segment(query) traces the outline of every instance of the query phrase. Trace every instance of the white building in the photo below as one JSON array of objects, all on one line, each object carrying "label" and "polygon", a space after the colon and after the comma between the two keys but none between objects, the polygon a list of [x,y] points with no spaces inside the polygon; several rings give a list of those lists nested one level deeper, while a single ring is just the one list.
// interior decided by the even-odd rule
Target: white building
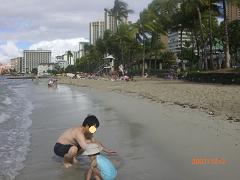
[{"label": "white building", "polygon": [[113,32],[115,32],[117,30],[117,26],[121,23],[127,23],[127,18],[122,19],[122,21],[116,20],[116,18],[112,15],[110,11],[106,9],[104,9],[104,16],[105,30],[109,30]]},{"label": "white building", "polygon": [[17,57],[12,59],[11,60],[11,69],[15,70],[17,74],[18,73],[21,73],[22,71],[22,64],[23,58],[21,57]]},{"label": "white building", "polygon": [[68,61],[61,60],[57,62],[58,66],[62,69],[66,69],[68,65],[67,62]]},{"label": "white building", "polygon": [[80,42],[79,43],[79,58],[80,58],[84,55],[85,49],[84,48],[86,44],[89,44],[89,42],[87,41],[82,42],[84,41]]},{"label": "white building", "polygon": [[80,56],[80,51],[72,51],[73,57],[73,65],[75,65],[77,60],[78,59],[82,56]]},{"label": "white building", "polygon": [[127,23],[131,24],[131,22],[128,22],[126,17],[120,21],[115,18],[108,9],[104,9],[104,21],[100,21],[90,22],[89,28],[90,40],[90,44],[96,45],[95,44],[97,39],[102,38],[104,38],[103,37],[105,30],[109,30],[116,33],[117,27],[120,23]]},{"label": "white building", "polygon": [[[67,60],[64,60],[64,55],[60,56],[56,56],[57,61],[57,65],[62,69],[65,69],[68,65]],[[66,59],[66,56],[65,57]]]},{"label": "white building", "polygon": [[24,50],[23,53],[22,74],[23,73],[30,73],[34,68],[38,68],[38,65],[44,63],[50,63],[51,61],[51,51],[49,50]]},{"label": "white building", "polygon": [[66,51],[65,54],[62,55],[63,59],[61,60],[66,61],[68,67],[68,65],[74,65],[75,64],[74,59],[74,55],[75,57],[75,58],[79,56],[80,55],[76,55],[78,54],[73,52],[74,51],[71,51],[72,57],[69,53],[68,55],[68,51]]},{"label": "white building", "polygon": [[105,28],[106,30],[110,30],[114,32],[115,32],[117,28],[116,25],[116,21],[115,19],[107,9],[104,9],[104,18]]},{"label": "white building", "polygon": [[[177,53],[181,51],[181,31],[169,31],[168,34],[168,46],[169,50],[170,50],[175,53]],[[186,42],[191,42],[191,33],[186,31],[183,31],[182,34],[182,47],[186,47]]]},{"label": "white building", "polygon": [[53,63],[42,63],[38,65],[38,76],[49,75],[50,74],[49,71],[51,71],[55,69],[55,64]]},{"label": "white building", "polygon": [[102,38],[103,38],[104,33],[105,29],[105,25],[104,21],[98,21],[94,22],[90,22],[89,27],[90,40],[90,44],[95,44],[97,40],[97,39]]}]

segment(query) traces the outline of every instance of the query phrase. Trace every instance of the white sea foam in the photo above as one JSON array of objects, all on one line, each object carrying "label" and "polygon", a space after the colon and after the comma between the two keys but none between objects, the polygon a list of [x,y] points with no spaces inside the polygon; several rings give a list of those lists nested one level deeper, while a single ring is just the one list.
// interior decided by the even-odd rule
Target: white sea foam
[{"label": "white sea foam", "polygon": [[8,97],[7,96],[3,102],[3,104],[8,105],[12,104],[11,98]]},{"label": "white sea foam", "polygon": [[10,118],[10,116],[4,113],[1,113],[0,116],[0,124],[6,121]]},{"label": "white sea foam", "polygon": [[9,120],[9,124],[5,128],[9,126],[10,128],[5,129],[1,132],[0,139],[1,146],[0,151],[1,164],[0,165],[0,178],[12,180],[18,175],[20,170],[24,167],[24,163],[26,156],[29,151],[30,143],[30,135],[29,128],[31,127],[32,121],[30,118],[30,114],[32,113],[33,108],[32,104],[26,96],[25,89],[19,90],[18,86],[12,89],[11,94],[12,96],[5,97],[3,104],[7,105],[11,104],[11,108],[5,109],[5,112],[0,113],[0,124],[8,120]]}]

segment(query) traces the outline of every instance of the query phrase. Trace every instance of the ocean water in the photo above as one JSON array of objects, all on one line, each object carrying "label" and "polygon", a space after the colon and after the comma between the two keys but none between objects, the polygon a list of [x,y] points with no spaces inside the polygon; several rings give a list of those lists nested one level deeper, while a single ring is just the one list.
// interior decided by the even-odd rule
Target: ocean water
[{"label": "ocean water", "polygon": [[27,95],[31,88],[31,82],[26,80],[9,80],[0,76],[0,179],[6,180],[10,180],[14,179],[20,170],[24,167],[23,163],[29,150],[30,142],[30,129],[32,122],[30,115],[33,109],[32,101],[27,97]]}]

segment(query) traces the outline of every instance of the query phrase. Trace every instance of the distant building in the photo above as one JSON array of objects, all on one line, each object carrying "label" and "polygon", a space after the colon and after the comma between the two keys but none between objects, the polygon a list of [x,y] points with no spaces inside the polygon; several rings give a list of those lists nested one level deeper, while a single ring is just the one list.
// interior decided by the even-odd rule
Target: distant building
[{"label": "distant building", "polygon": [[43,63],[39,64],[37,68],[38,70],[38,76],[49,75],[50,73],[49,72],[54,70],[55,68],[55,64],[53,63]]},{"label": "distant building", "polygon": [[21,73],[22,71],[22,64],[23,58],[22,57],[19,57],[11,59],[11,69],[15,70],[17,74],[18,73]]},{"label": "distant building", "polygon": [[76,63],[76,60],[80,58],[80,51],[72,51],[73,57],[72,56],[73,60],[73,65],[77,64]]},{"label": "distant building", "polygon": [[67,61],[64,60],[64,55],[60,56],[56,56],[57,62],[56,61],[57,66],[61,69],[64,69],[68,66]]},{"label": "distant building", "polygon": [[[128,23],[127,18],[122,19],[122,21],[117,20],[111,13],[109,10],[105,9],[104,10],[104,16],[105,30],[109,30],[113,32],[115,32],[117,30],[117,26],[122,23]],[[130,21],[129,23],[131,23]]]},{"label": "distant building", "polygon": [[63,56],[62,55],[60,56],[56,56],[56,58],[57,62],[63,60]]},{"label": "distant building", "polygon": [[236,20],[240,20],[240,7],[235,3],[230,2],[228,3],[227,4],[227,20],[230,22]]},{"label": "distant building", "polygon": [[115,19],[107,9],[104,9],[104,20],[105,30],[110,30],[114,32],[115,32],[117,28],[116,26],[117,24],[116,25],[116,21]]},{"label": "distant building", "polygon": [[11,65],[12,64],[0,64],[0,74],[6,74],[10,73]]},{"label": "distant building", "polygon": [[104,33],[105,29],[105,23],[102,21],[98,21],[94,22],[90,22],[89,27],[90,40],[90,44],[95,44],[97,40],[97,39],[102,38],[103,38]]},{"label": "distant building", "polygon": [[58,62],[57,60],[57,65],[62,69],[66,69],[68,65],[67,62],[68,61],[60,60]]},{"label": "distant building", "polygon": [[118,25],[120,25],[122,23],[126,23],[131,24],[132,22],[130,21],[128,22],[127,18],[123,18],[121,21],[116,19],[108,9],[104,9],[104,21],[100,21],[90,22],[89,27],[90,40],[90,44],[95,45],[97,39],[102,38],[104,38],[103,37],[105,30],[109,30],[113,32],[116,32]]},{"label": "distant building", "polygon": [[66,61],[67,67],[69,65],[68,62],[68,57],[66,51],[65,54],[62,55],[63,59],[63,61]]},{"label": "distant building", "polygon": [[[175,53],[177,53],[181,51],[181,31],[169,31],[168,34],[168,46],[169,50]],[[186,42],[190,42],[191,40],[191,33],[186,31],[183,31],[182,34],[182,47],[186,47]]]},{"label": "distant building", "polygon": [[38,65],[44,63],[50,63],[51,61],[51,51],[49,50],[24,50],[23,53],[22,74],[23,73],[30,73],[34,68],[38,68]]},{"label": "distant building", "polygon": [[70,51],[72,55],[72,57],[69,53],[68,55],[68,51],[66,51],[65,54],[62,55],[63,59],[62,57],[62,60],[67,62],[67,66],[70,65],[74,65],[75,64],[74,57],[76,61],[77,56],[78,58],[79,56],[77,51]]},{"label": "distant building", "polygon": [[84,55],[85,51],[85,49],[84,49],[86,44],[89,44],[89,42],[85,42],[87,41],[83,42],[79,42],[79,58],[80,58]]}]

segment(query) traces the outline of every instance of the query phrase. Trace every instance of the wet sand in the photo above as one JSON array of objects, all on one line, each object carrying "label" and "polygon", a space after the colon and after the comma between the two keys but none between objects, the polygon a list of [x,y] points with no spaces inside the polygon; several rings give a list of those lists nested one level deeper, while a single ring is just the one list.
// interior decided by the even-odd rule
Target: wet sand
[{"label": "wet sand", "polygon": [[[101,124],[95,136],[98,139],[104,144],[118,152],[118,156],[112,156],[111,159],[116,165],[118,169],[118,179],[139,179],[160,180],[158,179],[181,180],[191,179],[198,180],[208,179],[215,180],[234,180],[239,176],[240,158],[239,154],[240,150],[240,129],[236,123],[230,123],[224,120],[222,116],[212,116],[203,111],[197,109],[185,108],[175,105],[161,104],[141,97],[135,94],[128,96],[119,93],[98,91],[89,88],[75,87],[64,85],[59,85],[57,89],[50,89],[40,84],[36,86],[36,90],[32,96],[35,107],[31,117],[33,121],[32,129],[31,150],[26,161],[26,167],[22,170],[20,175],[15,179],[19,180],[34,179],[68,180],[83,179],[85,171],[88,165],[88,159],[79,156],[80,164],[75,165],[71,168],[65,169],[61,163],[61,159],[54,155],[52,149],[57,138],[62,133],[64,129],[79,124],[87,114],[92,113],[96,114],[99,118]],[[192,158],[221,158],[227,161],[225,165],[192,165]]]},{"label": "wet sand", "polygon": [[188,106],[192,108],[202,109],[209,113],[213,113],[217,115],[222,115],[226,116],[225,119],[231,122],[240,122],[240,95],[240,86],[238,85],[205,84],[202,84],[179,80],[166,80],[159,78],[135,78],[135,81],[123,82],[125,81],[111,81],[107,79],[94,80],[90,79],[74,79],[59,77],[59,82],[63,83],[76,85],[84,87],[90,87],[94,89],[98,89],[104,91],[116,91],[122,93],[132,94],[136,94],[142,96],[146,98],[151,99],[160,103],[165,103],[176,104],[182,106]]}]

